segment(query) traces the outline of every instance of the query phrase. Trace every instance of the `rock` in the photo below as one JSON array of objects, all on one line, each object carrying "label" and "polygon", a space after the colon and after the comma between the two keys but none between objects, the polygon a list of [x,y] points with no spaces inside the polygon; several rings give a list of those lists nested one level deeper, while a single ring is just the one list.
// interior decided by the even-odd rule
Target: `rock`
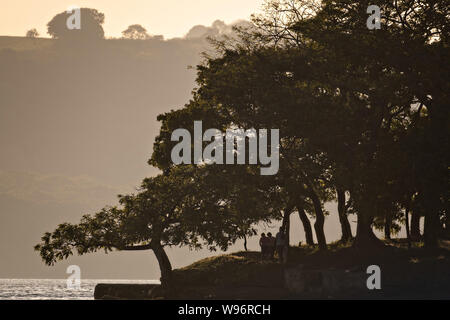
[{"label": "rock", "polygon": [[110,284],[100,283],[95,286],[94,295],[94,299],[99,300],[110,300],[121,299],[134,300],[153,299],[158,297],[162,294],[161,285],[157,284]]}]

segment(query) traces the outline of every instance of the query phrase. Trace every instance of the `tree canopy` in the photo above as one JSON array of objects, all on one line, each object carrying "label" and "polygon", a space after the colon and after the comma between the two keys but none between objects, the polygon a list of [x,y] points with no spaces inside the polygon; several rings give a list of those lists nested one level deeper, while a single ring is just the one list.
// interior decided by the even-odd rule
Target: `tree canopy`
[{"label": "tree canopy", "polygon": [[40,35],[39,34],[36,28],[34,28],[29,30],[28,30],[26,34],[26,37],[29,38],[36,38]]},{"label": "tree canopy", "polygon": [[146,29],[142,26],[138,24],[134,24],[129,26],[126,30],[122,31],[123,38],[127,39],[140,40],[144,40],[148,38],[149,36]]}]

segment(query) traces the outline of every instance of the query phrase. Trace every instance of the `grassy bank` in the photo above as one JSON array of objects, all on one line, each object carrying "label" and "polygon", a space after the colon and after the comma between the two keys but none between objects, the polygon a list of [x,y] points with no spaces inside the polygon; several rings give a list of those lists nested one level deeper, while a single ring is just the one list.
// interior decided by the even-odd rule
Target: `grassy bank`
[{"label": "grassy bank", "polygon": [[[332,298],[377,298],[381,299],[402,298],[450,298],[450,251],[448,242],[442,242],[441,248],[434,250],[424,249],[421,243],[415,243],[410,249],[404,240],[386,241],[386,247],[377,251],[366,252],[356,251],[349,245],[343,245],[339,243],[330,244],[326,252],[319,251],[316,247],[291,247],[289,251],[289,262],[285,265],[273,261],[261,260],[259,252],[239,252],[207,258],[180,269],[174,270],[175,279],[178,288],[176,298],[244,299]],[[382,290],[359,293],[357,297],[351,295],[346,291],[332,296],[324,294],[295,296],[285,288],[284,277],[284,269],[289,268],[296,268],[300,267],[306,270],[328,270],[332,269],[338,272],[366,272],[367,267],[374,264],[380,266],[382,274]]]}]

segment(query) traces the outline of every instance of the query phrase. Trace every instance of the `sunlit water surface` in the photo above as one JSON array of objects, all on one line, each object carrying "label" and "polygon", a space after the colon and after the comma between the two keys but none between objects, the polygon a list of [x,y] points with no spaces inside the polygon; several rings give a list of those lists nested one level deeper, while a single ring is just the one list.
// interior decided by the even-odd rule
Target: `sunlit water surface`
[{"label": "sunlit water surface", "polygon": [[82,280],[81,283],[80,289],[67,289],[67,279],[0,279],[0,300],[47,300],[51,299],[66,300],[92,300],[94,297],[94,289],[96,284],[101,283],[127,283],[150,284],[160,283],[158,280],[116,280],[90,279]]}]

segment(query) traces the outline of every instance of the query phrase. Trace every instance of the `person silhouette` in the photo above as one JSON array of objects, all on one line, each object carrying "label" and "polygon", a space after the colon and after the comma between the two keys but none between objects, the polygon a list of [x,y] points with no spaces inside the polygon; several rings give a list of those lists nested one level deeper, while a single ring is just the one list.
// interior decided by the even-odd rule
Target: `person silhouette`
[{"label": "person silhouette", "polygon": [[261,233],[261,238],[260,236],[259,244],[261,248],[261,258],[264,259],[266,258],[267,254],[267,238],[265,234],[266,233]]}]

